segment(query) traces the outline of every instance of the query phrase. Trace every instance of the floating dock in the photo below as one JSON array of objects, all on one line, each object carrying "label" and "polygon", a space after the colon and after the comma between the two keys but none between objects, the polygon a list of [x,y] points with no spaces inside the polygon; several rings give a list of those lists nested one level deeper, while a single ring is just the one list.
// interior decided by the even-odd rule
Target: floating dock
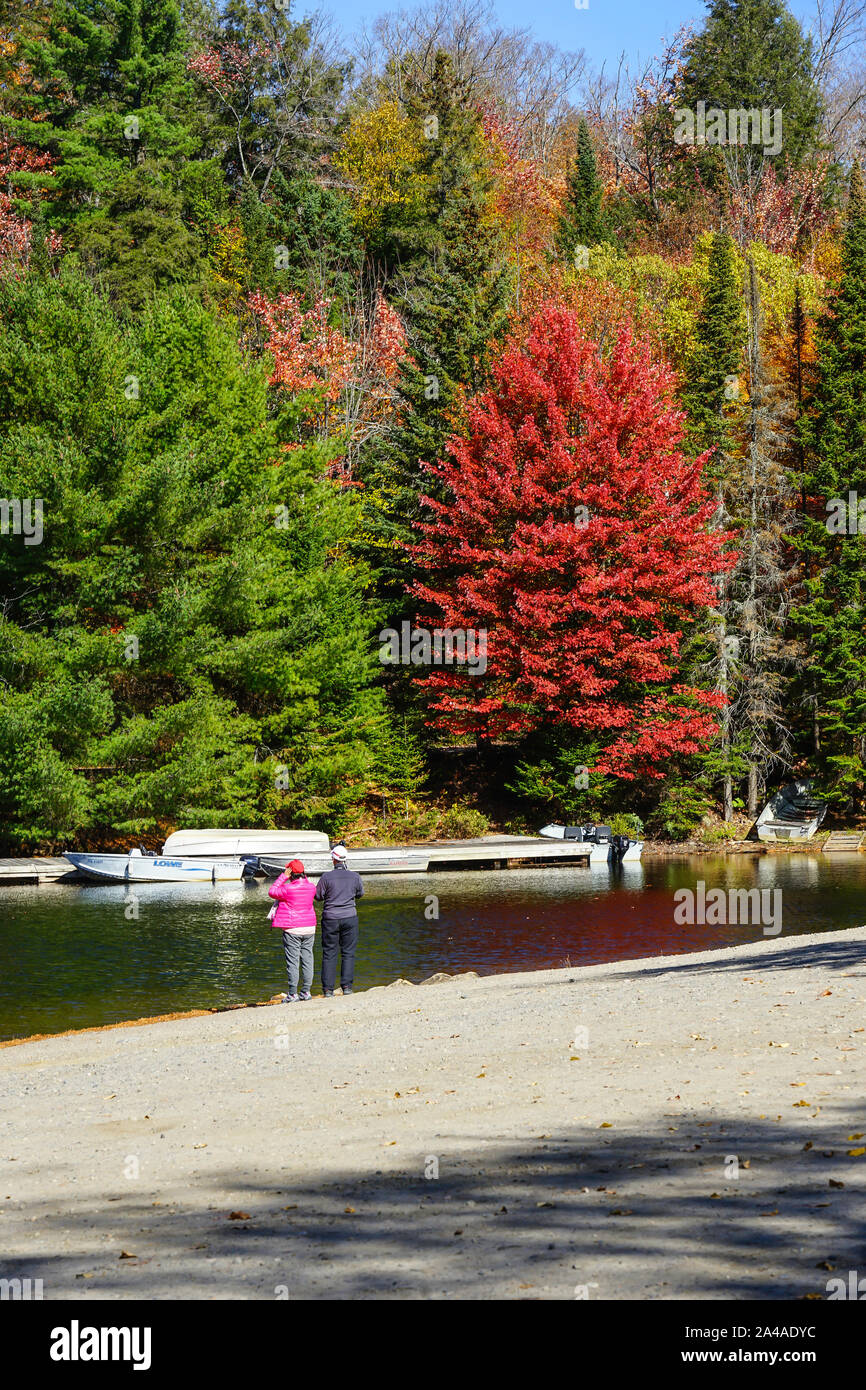
[{"label": "floating dock", "polygon": [[80,877],[68,860],[63,857],[27,858],[0,858],[0,886],[20,884],[36,884],[63,880],[76,882]]},{"label": "floating dock", "polygon": [[[426,870],[443,872],[479,868],[503,869],[549,865],[588,865],[593,847],[591,843],[555,840],[532,836],[489,835],[478,839],[443,841],[420,845],[392,847],[406,852],[419,853],[426,857]],[[349,854],[348,864],[352,868],[353,854],[352,846],[347,846]],[[365,851],[357,850],[356,855],[360,859]]]},{"label": "floating dock", "polygon": [[[569,841],[526,835],[492,834],[481,838],[373,847],[347,845],[348,866],[362,876],[466,871],[480,869],[507,869],[521,867],[564,866],[588,866],[595,859],[608,859],[608,845],[600,847],[589,842]],[[327,851],[300,854],[309,878],[317,878],[332,867],[331,854]],[[274,878],[284,871],[285,858],[263,854],[258,860],[266,876]]]}]

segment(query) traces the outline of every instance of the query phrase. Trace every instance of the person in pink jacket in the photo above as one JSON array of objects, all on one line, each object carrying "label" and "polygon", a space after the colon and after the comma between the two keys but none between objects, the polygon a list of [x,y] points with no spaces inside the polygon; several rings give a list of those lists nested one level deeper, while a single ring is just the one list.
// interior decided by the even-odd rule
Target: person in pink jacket
[{"label": "person in pink jacket", "polygon": [[[313,946],[317,922],[313,904],[315,885],[306,877],[303,862],[294,860],[286,865],[286,870],[269,889],[269,896],[277,902],[271,921],[272,928],[282,931],[288,978],[288,992],[282,996],[283,1002],[289,1003],[310,999],[314,968]],[[302,988],[298,993],[299,975]]]}]

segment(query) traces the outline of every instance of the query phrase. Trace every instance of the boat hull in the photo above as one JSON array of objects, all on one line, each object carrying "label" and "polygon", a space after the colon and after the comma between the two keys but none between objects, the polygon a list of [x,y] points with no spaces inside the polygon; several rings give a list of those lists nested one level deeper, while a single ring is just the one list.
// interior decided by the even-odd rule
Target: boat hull
[{"label": "boat hull", "polygon": [[64,857],[81,873],[93,880],[142,883],[149,882],[183,882],[206,883],[221,881],[239,881],[243,876],[245,865],[240,858],[176,858],[159,855],[155,857],[126,854],[90,854],[69,852]]},{"label": "boat hull", "polygon": [[[387,873],[426,872],[429,866],[429,854],[420,849],[410,849],[404,850],[385,848],[379,850],[351,850],[348,863],[352,870],[361,874]],[[311,877],[319,876],[333,867],[332,856],[328,853],[301,854],[306,874]],[[266,876],[275,878],[285,871],[286,858],[260,855],[259,864]]]}]

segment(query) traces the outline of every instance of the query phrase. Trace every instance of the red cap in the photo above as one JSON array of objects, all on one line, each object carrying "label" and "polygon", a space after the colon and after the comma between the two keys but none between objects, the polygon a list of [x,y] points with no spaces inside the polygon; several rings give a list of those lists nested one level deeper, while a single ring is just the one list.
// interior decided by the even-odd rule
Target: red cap
[{"label": "red cap", "polygon": [[302,875],[305,873],[304,864],[298,859],[291,861],[287,867],[290,872]]}]

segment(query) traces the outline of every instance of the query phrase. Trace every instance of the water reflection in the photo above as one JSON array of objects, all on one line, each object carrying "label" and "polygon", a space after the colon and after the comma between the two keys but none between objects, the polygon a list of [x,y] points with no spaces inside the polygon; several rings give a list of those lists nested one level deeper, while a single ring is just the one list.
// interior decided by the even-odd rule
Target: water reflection
[{"label": "water reflection", "polygon": [[[700,950],[763,939],[762,925],[678,925],[674,919],[674,893],[682,887],[779,889],[783,935],[860,925],[866,918],[866,857],[792,854],[651,859],[618,867],[528,869],[366,878],[356,987],[387,983],[401,975],[416,981],[438,970],[517,971]],[[167,884],[17,887],[0,888],[0,1035],[10,1037],[191,1008],[219,1006],[269,996],[284,986],[280,935],[269,927],[267,885],[259,883]]]}]

